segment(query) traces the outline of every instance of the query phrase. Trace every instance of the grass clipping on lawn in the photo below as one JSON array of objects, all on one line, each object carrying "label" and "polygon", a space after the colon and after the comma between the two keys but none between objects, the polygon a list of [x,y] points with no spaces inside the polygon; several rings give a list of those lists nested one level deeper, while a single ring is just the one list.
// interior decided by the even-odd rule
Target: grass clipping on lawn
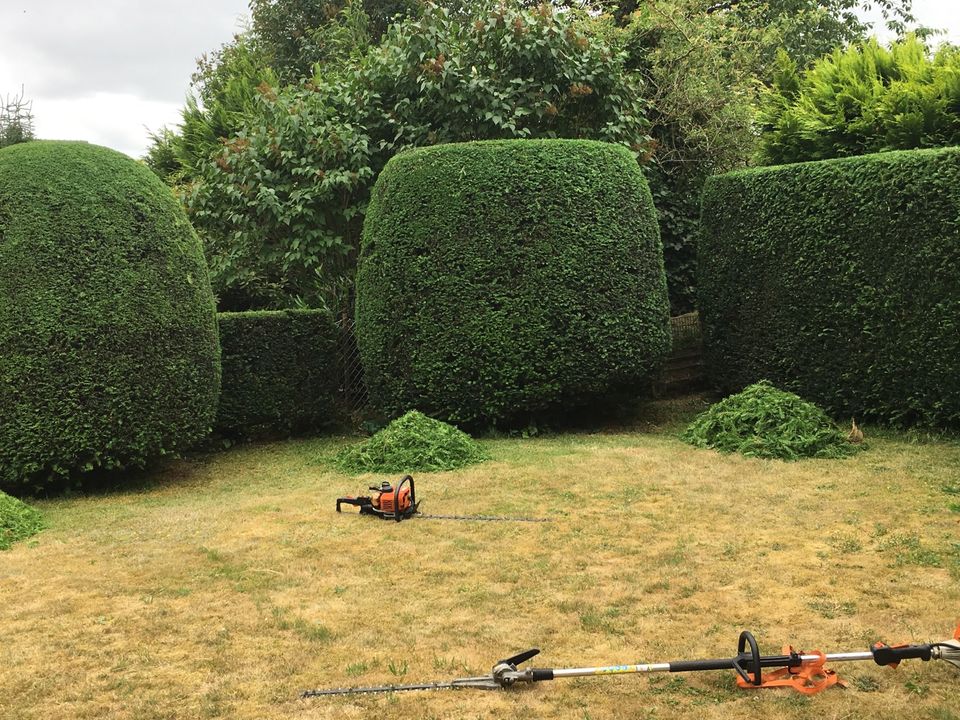
[{"label": "grass clipping on lawn", "polygon": [[43,529],[44,525],[42,517],[39,511],[23,502],[0,491],[0,551],[9,549],[13,543],[31,536]]},{"label": "grass clipping on lawn", "polygon": [[749,457],[795,460],[803,458],[842,458],[853,454],[857,449],[821,409],[794,394],[777,389],[767,381],[760,381],[714,405],[696,418],[681,436],[683,440],[698,447],[715,449],[724,453],[737,452]]},{"label": "grass clipping on lawn", "polygon": [[354,474],[369,472],[381,473],[453,470],[484,461],[489,457],[482,447],[467,434],[451,425],[428,417],[417,411],[410,411],[361,444],[345,448],[334,457],[334,465],[343,472]]}]

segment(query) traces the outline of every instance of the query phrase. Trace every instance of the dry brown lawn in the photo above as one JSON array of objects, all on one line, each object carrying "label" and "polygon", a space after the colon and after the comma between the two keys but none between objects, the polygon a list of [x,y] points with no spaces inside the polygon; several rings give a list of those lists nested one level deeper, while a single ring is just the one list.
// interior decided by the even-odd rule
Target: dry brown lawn
[{"label": "dry brown lawn", "polygon": [[337,495],[360,491],[377,477],[349,478],[316,461],[345,440],[317,439],[248,446],[172,463],[135,490],[40,502],[50,528],[0,556],[0,718],[28,718],[692,718],[960,718],[960,674],[943,664],[910,661],[895,671],[861,662],[837,667],[850,686],[809,698],[785,691],[739,691],[730,672],[560,680],[506,691],[449,691],[299,700],[298,691],[316,687],[428,681],[487,672],[495,659],[536,645],[543,649],[536,666],[599,665],[733,655],[739,630],[753,629],[764,651],[779,652],[781,643],[830,651],[866,649],[873,640],[924,642],[949,637],[960,615],[960,444],[872,438],[869,450],[849,460],[787,463],[731,457],[689,447],[675,439],[675,428],[639,427],[630,431],[485,441],[494,460],[464,471],[417,476],[424,512],[546,515],[551,524],[507,524],[416,520],[398,524],[333,512]]}]

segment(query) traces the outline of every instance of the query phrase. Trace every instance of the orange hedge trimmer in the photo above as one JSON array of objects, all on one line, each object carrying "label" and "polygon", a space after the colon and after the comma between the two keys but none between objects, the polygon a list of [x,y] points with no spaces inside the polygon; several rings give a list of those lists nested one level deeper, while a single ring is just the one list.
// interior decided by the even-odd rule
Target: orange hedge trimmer
[{"label": "orange hedge trimmer", "polygon": [[[895,667],[904,659],[943,660],[960,669],[960,624],[953,639],[926,644],[889,646],[879,642],[866,651],[825,654],[819,651],[807,653],[786,646],[781,655],[761,655],[755,637],[748,630],[740,633],[737,656],[717,659],[688,660],[659,663],[566,668],[528,668],[521,670],[516,667],[540,653],[536,648],[496,662],[489,675],[462,678],[434,683],[308,690],[300,694],[302,698],[327,695],[378,693],[419,690],[454,689],[494,689],[509,688],[519,683],[531,683],[562,678],[624,674],[669,672],[673,673],[733,669],[737,674],[738,686],[745,689],[758,688],[787,687],[806,694],[814,694],[834,685],[843,684],[835,672],[824,667],[826,663],[873,660],[877,665]],[[777,668],[764,676],[763,670]]]},{"label": "orange hedge trimmer", "polygon": [[389,520],[399,521],[416,517],[426,519],[480,521],[529,522],[550,522],[548,518],[510,517],[482,515],[446,515],[424,514],[419,512],[419,503],[416,498],[415,484],[412,475],[405,475],[395,486],[384,480],[380,486],[372,486],[368,488],[376,493],[372,496],[349,496],[337,498],[335,511],[342,512],[342,505],[358,506],[360,515],[370,515]]}]

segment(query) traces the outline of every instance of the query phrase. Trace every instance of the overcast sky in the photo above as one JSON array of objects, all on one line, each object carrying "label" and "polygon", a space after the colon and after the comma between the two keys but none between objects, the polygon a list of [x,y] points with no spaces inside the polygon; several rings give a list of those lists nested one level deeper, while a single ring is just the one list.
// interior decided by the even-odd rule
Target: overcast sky
[{"label": "overcast sky", "polygon": [[[49,139],[80,139],[112,147],[135,157],[141,157],[149,141],[146,131],[177,123],[197,56],[221,46],[242,28],[247,14],[247,0],[0,0],[0,97],[18,93],[22,84],[27,98],[32,100],[36,135]],[[945,28],[951,41],[960,44],[960,0],[914,0],[915,14],[923,25]]]},{"label": "overcast sky", "polygon": [[242,28],[248,8],[246,0],[0,0],[0,97],[19,92],[22,84],[27,98],[32,100],[36,136],[48,139],[81,139],[111,147],[138,158],[149,143],[146,131],[177,123],[197,57],[220,46]]}]

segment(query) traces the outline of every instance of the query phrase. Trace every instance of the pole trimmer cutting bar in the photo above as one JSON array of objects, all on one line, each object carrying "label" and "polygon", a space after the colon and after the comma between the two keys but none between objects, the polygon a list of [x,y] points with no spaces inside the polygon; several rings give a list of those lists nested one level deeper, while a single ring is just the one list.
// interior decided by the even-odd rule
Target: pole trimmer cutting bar
[{"label": "pole trimmer cutting bar", "polygon": [[[519,683],[532,683],[562,678],[667,672],[672,673],[717,670],[735,670],[740,688],[788,687],[806,694],[813,694],[841,682],[835,672],[824,667],[826,663],[833,663],[870,660],[878,665],[896,667],[901,661],[910,659],[946,661],[960,669],[960,624],[953,639],[926,644],[889,646],[879,642],[867,651],[842,652],[827,654],[820,652],[805,653],[786,646],[781,655],[761,655],[755,637],[748,631],[741,632],[736,656],[726,658],[572,668],[534,668],[518,669],[519,665],[539,654],[540,650],[535,648],[499,661],[493,666],[489,675],[462,678],[436,683],[308,690],[300,694],[302,698],[326,695],[377,693],[420,690],[455,689],[507,689]],[[763,672],[775,668],[771,673]]]}]

